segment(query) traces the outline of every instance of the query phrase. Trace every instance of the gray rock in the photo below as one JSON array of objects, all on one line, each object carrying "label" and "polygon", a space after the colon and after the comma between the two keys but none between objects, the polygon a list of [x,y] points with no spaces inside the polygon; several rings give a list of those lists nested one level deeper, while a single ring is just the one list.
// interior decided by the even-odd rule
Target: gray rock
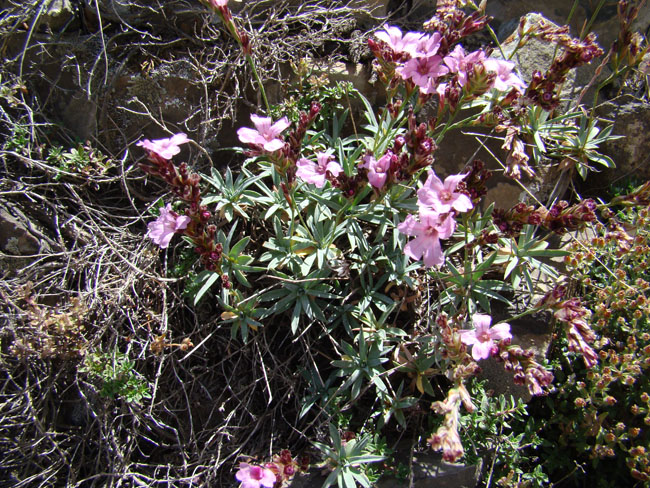
[{"label": "gray rock", "polygon": [[44,8],[41,19],[48,27],[54,31],[59,31],[74,19],[75,10],[72,4],[71,0],[50,0],[48,5]]},{"label": "gray rock", "polygon": [[16,255],[32,255],[49,250],[49,245],[45,242],[36,236],[41,233],[35,230],[36,225],[26,215],[13,205],[2,204],[0,207],[0,249],[7,254]]},{"label": "gray rock", "polygon": [[476,487],[481,475],[482,463],[475,465],[468,465],[448,463],[443,460],[441,454],[431,451],[427,451],[413,454],[412,470],[413,474],[413,483],[411,486],[408,481],[397,480],[393,478],[388,478],[380,480],[377,484],[377,488],[472,488]]},{"label": "gray rock", "polygon": [[[379,488],[473,488],[477,485],[481,474],[482,464],[468,466],[461,464],[454,464],[443,461],[441,454],[431,451],[419,453],[414,453],[411,466],[413,475],[413,484],[409,485],[409,480],[402,480],[389,477],[382,478],[375,486]],[[317,469],[313,469],[309,474],[296,476],[288,486],[292,488],[317,488],[322,486],[328,474]],[[405,446],[397,455],[404,464],[410,464],[408,459],[409,447]]]},{"label": "gray rock", "polygon": [[[518,71],[526,83],[529,83],[534,72],[538,70],[544,73],[550,66],[556,53],[557,45],[535,38],[530,39],[522,46],[517,49],[520,39],[516,29],[501,46],[506,59],[516,62]],[[575,71],[571,71],[568,75],[561,92],[561,98],[568,99],[575,94],[576,75]],[[548,21],[544,16],[538,13],[530,13],[525,16],[526,29],[545,20]],[[492,56],[501,57],[500,50],[495,50]]]},{"label": "gray rock", "polygon": [[601,146],[602,152],[612,158],[616,165],[616,169],[608,169],[592,176],[591,185],[607,187],[617,180],[632,176],[644,182],[650,178],[650,105],[645,101],[636,98],[630,95],[624,95],[608,102],[598,107],[598,115],[614,122],[612,134],[625,136],[620,139],[609,141]]},{"label": "gray rock", "polygon": [[[619,24],[616,12],[616,2],[608,2],[596,13],[597,2],[590,0],[579,0],[575,10],[569,21],[569,16],[574,6],[574,1],[558,0],[546,0],[542,2],[535,0],[490,0],[487,4],[487,14],[494,17],[493,26],[497,31],[499,39],[503,41],[517,26],[520,17],[530,12],[538,12],[551,21],[560,25],[569,25],[573,36],[579,35],[585,21],[595,17],[590,30],[597,34],[600,46],[607,50],[615,39],[618,33]],[[631,28],[645,34],[650,24],[650,10],[647,6],[640,11]]]}]

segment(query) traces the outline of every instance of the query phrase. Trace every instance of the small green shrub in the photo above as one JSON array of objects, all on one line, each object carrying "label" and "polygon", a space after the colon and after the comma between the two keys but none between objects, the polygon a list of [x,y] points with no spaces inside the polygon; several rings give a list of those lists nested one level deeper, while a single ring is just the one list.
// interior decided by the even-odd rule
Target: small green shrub
[{"label": "small green shrub", "polygon": [[145,399],[151,397],[148,382],[134,369],[135,363],[125,354],[115,350],[108,353],[97,352],[87,355],[80,371],[88,373],[92,377],[100,381],[101,387],[99,394],[105,398],[113,398],[118,397],[130,403],[140,403]]},{"label": "small green shrub", "polygon": [[619,209],[617,215],[606,209],[607,224],[597,226],[597,234],[587,243],[576,242],[572,248],[572,255],[565,257],[568,268],[584,298],[584,304],[592,312],[589,321],[598,337],[594,345],[598,356],[598,363],[590,369],[575,358],[565,340],[558,340],[552,350],[552,359],[556,366],[557,392],[548,397],[535,417],[540,418],[539,433],[545,440],[544,467],[554,479],[565,478],[581,486],[585,478],[597,487],[626,486],[650,486],[650,394],[650,270],[650,218],[647,206],[648,183],[629,196],[617,197],[612,202],[630,205]]}]

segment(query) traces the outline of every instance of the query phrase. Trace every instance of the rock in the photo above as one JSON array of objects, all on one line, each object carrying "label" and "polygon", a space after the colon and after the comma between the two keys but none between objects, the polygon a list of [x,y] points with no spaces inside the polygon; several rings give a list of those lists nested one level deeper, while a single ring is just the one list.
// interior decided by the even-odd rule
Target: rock
[{"label": "rock", "polygon": [[74,19],[75,13],[75,9],[70,0],[50,0],[46,7],[44,9],[40,20],[53,31],[58,32]]},{"label": "rock", "polygon": [[495,208],[509,209],[520,202],[522,191],[521,186],[515,181],[505,179],[494,186],[488,187],[488,191],[483,201],[484,208],[487,208],[491,203],[495,203]]},{"label": "rock", "polygon": [[[544,17],[557,24],[562,25],[570,24],[572,35],[578,36],[586,20],[591,19],[595,15],[594,21],[590,30],[597,34],[599,43],[606,51],[617,36],[619,27],[616,2],[608,2],[597,11],[595,10],[599,3],[592,0],[579,0],[569,22],[568,18],[574,6],[574,1],[558,0],[547,0],[543,2],[536,0],[520,0],[516,2],[509,0],[490,0],[487,4],[487,14],[494,17],[493,26],[498,33],[498,37],[502,41],[516,29],[520,17],[530,12],[540,12]],[[650,23],[650,8],[646,7],[639,12],[637,19],[632,24],[632,29],[645,33]]]},{"label": "rock", "polygon": [[134,4],[129,0],[101,0],[99,3],[100,7],[100,11],[104,14],[112,15],[119,19],[128,19],[131,13],[130,5]]},{"label": "rock", "polygon": [[35,231],[35,226],[26,215],[14,206],[3,203],[0,207],[0,249],[7,254],[16,255],[33,255],[49,250],[49,245],[36,236],[39,232]]},{"label": "rock", "polygon": [[[168,137],[152,124],[150,117],[134,114],[149,111],[166,122],[179,127],[189,121],[189,127],[196,119],[192,119],[192,115],[197,113],[197,107],[205,103],[203,99],[204,94],[194,72],[187,69],[180,63],[159,65],[146,74],[134,67],[125,69],[117,78],[107,105],[112,116],[119,121],[122,131],[129,141],[145,136],[149,138]],[[121,107],[127,107],[132,113],[127,112]],[[186,127],[184,131],[192,133]]]},{"label": "rock", "polygon": [[472,488],[476,487],[480,477],[481,469],[481,464],[477,465],[467,466],[460,464],[453,464],[443,461],[441,455],[436,453],[421,453],[415,455],[412,467],[413,469],[414,480],[411,486],[408,481],[402,481],[390,478],[380,480],[377,484],[378,488],[429,488]]},{"label": "rock", "polygon": [[616,181],[633,175],[641,184],[650,178],[650,105],[646,102],[629,95],[624,95],[598,106],[597,115],[614,122],[612,135],[623,135],[620,139],[609,141],[600,146],[604,154],[612,158],[616,165],[616,169],[607,169],[590,176],[590,186],[606,188]]},{"label": "rock", "polygon": [[64,126],[74,134],[79,140],[90,140],[95,133],[97,122],[97,104],[92,100],[88,98],[87,94],[83,91],[79,90],[66,101],[59,112],[60,119]]},{"label": "rock", "polygon": [[[517,49],[520,39],[515,25],[515,30],[501,46],[504,57],[516,63],[518,71],[525,82],[529,83],[534,72],[538,70],[544,73],[550,66],[555,56],[557,47],[556,44],[548,42],[535,38],[531,38],[522,46]],[[560,95],[562,99],[571,99],[576,93],[576,73],[573,69],[568,75],[566,80],[563,85]],[[525,29],[529,29],[530,27],[543,21],[549,21],[545,17],[538,13],[530,13],[525,16]],[[496,49],[491,56],[498,57],[502,57],[500,50]]]},{"label": "rock", "polygon": [[[501,41],[505,40],[512,32],[516,30],[521,17],[533,12],[540,12],[541,15],[554,23],[565,26],[574,2],[568,2],[564,0],[547,0],[543,2],[536,0],[521,0],[514,2],[507,0],[491,0],[487,2],[486,13],[495,19],[492,23]],[[573,16],[574,23],[572,26],[575,33],[581,26],[587,13],[584,7],[579,5]]]},{"label": "rock", "polygon": [[[380,479],[375,486],[379,488],[475,488],[480,478],[482,463],[475,465],[468,466],[460,464],[454,464],[443,461],[441,453],[429,451],[413,454],[412,465],[408,459],[410,448],[407,444],[402,450],[398,450],[397,454],[398,460],[406,465],[411,464],[414,484],[410,485],[408,480],[401,480],[390,477]],[[309,474],[296,476],[288,486],[292,488],[310,488],[322,486],[327,476],[318,469],[312,469]]]}]

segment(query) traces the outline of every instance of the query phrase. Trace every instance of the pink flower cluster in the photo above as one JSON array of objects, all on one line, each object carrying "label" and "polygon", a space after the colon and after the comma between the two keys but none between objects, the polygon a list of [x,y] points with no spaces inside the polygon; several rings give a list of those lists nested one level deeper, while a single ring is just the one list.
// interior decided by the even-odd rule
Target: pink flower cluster
[{"label": "pink flower cluster", "polygon": [[526,385],[531,395],[542,395],[546,394],[545,388],[549,387],[554,378],[552,373],[534,360],[535,352],[531,349],[524,349],[516,345],[510,345],[508,340],[498,343],[499,352],[496,356],[497,361],[503,361],[505,370],[513,373],[513,382],[518,385]]},{"label": "pink flower cluster", "polygon": [[246,463],[240,463],[239,469],[235,476],[237,481],[241,482],[240,488],[272,488],[276,481],[276,477],[270,469]]},{"label": "pink flower cluster", "polygon": [[473,204],[467,195],[456,191],[459,183],[464,179],[466,175],[452,175],[447,177],[443,183],[435,174],[433,170],[429,170],[428,177],[423,187],[418,192],[418,203],[419,209],[418,220],[411,214],[398,226],[398,231],[415,238],[407,243],[404,249],[406,255],[415,260],[422,259],[426,267],[441,266],[444,262],[444,256],[439,239],[449,239],[457,226],[453,214],[464,212],[473,208]]},{"label": "pink flower cluster", "polygon": [[159,217],[154,221],[149,223],[147,236],[153,240],[155,244],[159,245],[162,248],[167,248],[174,234],[179,231],[185,229],[191,220],[189,216],[180,216],[175,212],[171,210],[171,204],[167,204],[165,207],[160,209]]},{"label": "pink flower cluster", "polygon": [[596,335],[585,319],[591,314],[582,304],[579,298],[575,297],[566,300],[562,300],[566,294],[566,288],[562,285],[558,285],[541,299],[537,306],[542,307],[544,306],[553,310],[554,316],[558,321],[564,324],[569,350],[575,352],[582,354],[585,364],[589,369],[598,363],[598,356],[589,344],[596,340]]},{"label": "pink flower cluster", "polygon": [[575,297],[556,304],[554,315],[557,320],[564,323],[568,342],[568,347],[570,351],[581,353],[588,369],[594,366],[598,363],[598,356],[589,344],[594,342],[597,337],[584,318],[589,314],[587,309],[581,305],[580,299]]},{"label": "pink flower cluster", "polygon": [[296,176],[309,183],[313,184],[318,188],[323,188],[328,174],[336,178],[343,170],[340,164],[332,159],[331,155],[320,151],[317,155],[317,162],[315,163],[309,159],[303,158],[299,159],[296,164]]},{"label": "pink flower cluster", "polygon": [[443,454],[443,459],[448,462],[455,462],[464,455],[464,451],[458,430],[459,424],[459,412],[461,404],[465,407],[466,411],[472,413],[475,409],[468,391],[461,382],[456,387],[449,389],[446,400],[434,402],[431,407],[438,415],[444,415],[444,419],[442,424],[437,430],[427,441],[434,450],[442,450]]},{"label": "pink flower cluster", "polygon": [[240,128],[237,132],[239,138],[241,142],[251,145],[256,149],[262,149],[267,152],[274,152],[284,148],[284,141],[280,138],[280,134],[289,127],[290,123],[286,116],[274,123],[270,117],[263,117],[253,114],[251,119],[256,129],[248,128]]},{"label": "pink flower cluster", "polygon": [[364,155],[362,164],[357,165],[360,168],[364,168],[368,170],[367,177],[370,184],[377,189],[381,189],[386,183],[391,165],[393,154],[390,150],[382,156],[378,161],[370,154]]},{"label": "pink flower cluster", "polygon": [[154,140],[145,139],[136,143],[137,146],[141,146],[149,152],[155,154],[164,160],[168,160],[180,153],[180,145],[190,141],[186,134],[180,133],[174,135],[170,138]]},{"label": "pink flower cluster", "polygon": [[440,79],[446,75],[453,75],[460,87],[465,86],[475,71],[481,71],[493,74],[489,87],[502,91],[508,91],[514,88],[520,93],[524,92],[526,85],[513,71],[515,63],[493,58],[487,58],[482,50],[467,53],[459,44],[449,53],[441,52],[441,35],[437,32],[430,35],[417,32],[410,32],[403,34],[396,26],[386,26],[385,30],[377,32],[375,36],[394,52],[392,58],[402,60],[395,70],[403,80],[409,80],[415,85],[419,87],[421,93],[426,94],[436,93],[443,98],[448,83],[441,83]]},{"label": "pink flower cluster", "polygon": [[501,340],[511,339],[510,325],[506,323],[500,323],[490,328],[492,320],[491,316],[482,314],[474,314],[472,318],[474,330],[460,330],[461,341],[464,344],[472,347],[472,357],[477,361],[488,358],[498,352],[498,347],[494,341]]}]

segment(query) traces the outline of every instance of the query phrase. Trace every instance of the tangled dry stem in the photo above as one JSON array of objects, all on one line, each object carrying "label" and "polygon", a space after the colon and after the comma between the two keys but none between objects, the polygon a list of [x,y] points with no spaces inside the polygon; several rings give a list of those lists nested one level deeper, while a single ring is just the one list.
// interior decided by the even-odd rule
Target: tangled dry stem
[{"label": "tangled dry stem", "polygon": [[[226,119],[235,120],[241,103],[258,107],[257,91],[241,53],[208,11],[195,1],[70,2],[77,9],[60,32],[52,32],[47,21],[47,2],[17,2],[4,2],[0,33],[3,55],[0,125],[5,141],[12,139],[18,126],[27,130],[23,148],[4,145],[0,153],[0,194],[8,209],[18,209],[41,249],[32,255],[1,253],[1,295],[0,482],[16,487],[72,486],[223,486],[232,480],[232,465],[248,456],[264,457],[283,448],[304,449],[307,424],[317,428],[326,418],[299,420],[298,368],[320,360],[312,347],[317,331],[292,339],[285,324],[273,324],[246,345],[231,340],[229,328],[220,325],[216,307],[209,302],[194,310],[181,295],[183,281],[170,276],[168,264],[177,259],[170,253],[160,253],[144,240],[146,210],[165,190],[144,180],[129,149],[137,138],[173,131],[186,130],[201,147],[214,147]],[[284,78],[283,68],[298,52],[319,55],[333,48],[325,44],[352,31],[361,12],[353,3],[311,2],[247,2],[237,16],[251,35],[262,79],[280,81]],[[100,397],[97,380],[78,370],[86,354],[116,350],[126,353],[152,387],[152,398],[139,405]],[[45,157],[55,142],[71,147],[81,138],[110,157],[108,168],[82,172],[58,167]],[[165,97],[175,88],[164,84],[171,77],[192,96],[192,103],[179,105],[182,115],[174,119],[165,110]],[[91,115],[78,127],[69,127],[60,109],[77,100]],[[166,343],[179,343],[188,337],[196,347],[185,351],[170,346],[157,356],[150,347],[162,334]],[[191,163],[202,170],[213,164],[206,150],[191,155]]]}]

